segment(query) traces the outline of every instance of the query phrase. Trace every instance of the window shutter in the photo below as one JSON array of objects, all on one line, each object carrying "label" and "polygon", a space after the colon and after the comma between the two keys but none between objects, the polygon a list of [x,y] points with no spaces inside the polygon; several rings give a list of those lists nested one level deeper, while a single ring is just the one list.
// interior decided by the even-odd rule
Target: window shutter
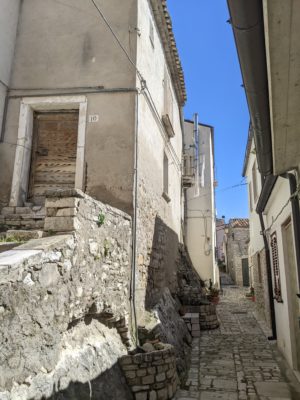
[{"label": "window shutter", "polygon": [[272,261],[274,277],[274,296],[277,301],[278,302],[282,302],[281,292],[280,273],[279,269],[278,248],[276,232],[271,235],[271,249]]}]

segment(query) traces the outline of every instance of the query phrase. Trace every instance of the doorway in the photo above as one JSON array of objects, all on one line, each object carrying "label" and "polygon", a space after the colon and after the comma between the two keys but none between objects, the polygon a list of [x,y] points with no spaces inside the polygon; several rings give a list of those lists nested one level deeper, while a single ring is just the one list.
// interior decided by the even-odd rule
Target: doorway
[{"label": "doorway", "polygon": [[249,267],[248,258],[242,258],[242,270],[243,286],[245,287],[249,287],[250,282],[249,275]]},{"label": "doorway", "polygon": [[33,134],[32,151],[28,195],[28,201],[37,204],[43,204],[45,199],[45,194],[48,189],[62,189],[75,187],[76,158],[78,129],[78,110],[68,110],[60,112],[34,112],[33,119]]},{"label": "doorway", "polygon": [[300,312],[300,300],[297,296],[299,290],[295,256],[294,243],[293,227],[292,226],[291,218],[287,218],[289,219],[282,225],[282,231],[284,251],[284,258],[287,281],[287,291],[288,299],[289,317],[291,322],[292,332],[291,338],[292,340],[292,348],[293,366],[295,370],[300,370],[300,328],[299,324]]}]

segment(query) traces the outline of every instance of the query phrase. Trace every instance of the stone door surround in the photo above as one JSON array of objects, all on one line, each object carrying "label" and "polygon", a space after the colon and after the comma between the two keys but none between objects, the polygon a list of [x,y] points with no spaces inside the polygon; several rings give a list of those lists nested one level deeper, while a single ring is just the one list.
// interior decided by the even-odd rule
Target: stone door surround
[{"label": "stone door surround", "polygon": [[87,113],[87,100],[86,96],[46,96],[44,97],[32,97],[28,98],[24,97],[21,101],[19,119],[17,145],[16,149],[10,201],[10,206],[23,206],[27,198],[31,158],[33,130],[33,115],[34,111],[58,111],[74,109],[79,109],[78,132],[76,159],[75,188],[83,191],[84,181],[84,169],[85,137]]}]

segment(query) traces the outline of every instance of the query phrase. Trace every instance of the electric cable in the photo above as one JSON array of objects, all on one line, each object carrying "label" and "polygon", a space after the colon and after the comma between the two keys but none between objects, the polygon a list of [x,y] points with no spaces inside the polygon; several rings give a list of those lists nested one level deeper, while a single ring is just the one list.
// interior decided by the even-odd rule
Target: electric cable
[{"label": "electric cable", "polygon": [[272,222],[270,226],[263,231],[261,231],[261,234],[264,235],[269,234],[271,230],[275,223],[288,205],[289,203],[293,198],[298,196],[300,192],[300,186],[299,184],[295,192],[291,195],[282,207],[274,219],[274,217],[272,217]]},{"label": "electric cable", "polygon": [[128,60],[130,63],[134,68],[143,87],[143,84],[145,81],[143,77],[138,68],[134,62],[131,58],[124,46],[122,44],[118,37],[114,31],[112,27],[101,10],[95,1],[96,0],[91,0],[94,6],[98,12],[104,22],[114,37],[120,47]]}]

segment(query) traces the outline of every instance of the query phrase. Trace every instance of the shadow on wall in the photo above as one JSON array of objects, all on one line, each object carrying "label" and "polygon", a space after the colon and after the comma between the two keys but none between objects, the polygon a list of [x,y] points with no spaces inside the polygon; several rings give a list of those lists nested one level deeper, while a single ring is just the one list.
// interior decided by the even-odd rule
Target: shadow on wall
[{"label": "shadow on wall", "polygon": [[179,244],[178,235],[170,228],[166,224],[159,216],[156,216],[155,221],[155,225],[149,264],[147,285],[146,289],[145,308],[149,312],[159,300],[162,294],[162,288],[169,288],[172,295],[176,295],[178,291],[177,269]]},{"label": "shadow on wall", "polygon": [[134,400],[131,391],[127,385],[124,377],[118,363],[117,363],[96,378],[86,383],[72,382],[67,389],[56,393],[46,399],[53,400],[120,400]]},{"label": "shadow on wall", "polygon": [[201,288],[200,281],[197,277],[187,254],[182,243],[179,242],[178,235],[171,229],[164,222],[158,215],[155,220],[155,226],[147,281],[145,305],[146,311],[155,316],[157,324],[150,326],[151,332],[148,332],[150,339],[158,337],[163,342],[168,343],[173,345],[175,349],[178,377],[184,383],[189,365],[189,359],[191,348],[191,336],[184,321],[179,314],[182,312],[183,280],[190,289],[189,279],[184,280],[189,274],[193,275],[193,280],[199,281],[199,285],[197,286],[198,296],[201,296]]},{"label": "shadow on wall", "polygon": [[[185,323],[179,313],[182,306],[180,299],[182,295],[182,282],[186,276],[182,271],[183,264],[185,269],[189,269],[189,274],[193,275],[193,269],[186,253],[183,254],[183,245],[179,242],[177,234],[165,224],[163,220],[157,216],[155,220],[155,225],[146,290],[145,308],[148,313],[155,316],[151,333],[163,342],[172,344],[175,348],[177,369],[178,375],[184,382],[189,365],[189,358],[191,346],[191,337]],[[76,381],[69,384],[67,388],[63,388],[60,384],[54,388],[51,397],[44,397],[44,400],[114,400],[133,400],[133,396],[118,363],[112,363],[104,357],[99,361],[103,366],[103,370],[107,364],[107,369],[94,379],[83,383]],[[190,277],[186,283],[190,288]],[[90,364],[87,358],[86,365]],[[79,362],[84,363],[84,359]]]}]

